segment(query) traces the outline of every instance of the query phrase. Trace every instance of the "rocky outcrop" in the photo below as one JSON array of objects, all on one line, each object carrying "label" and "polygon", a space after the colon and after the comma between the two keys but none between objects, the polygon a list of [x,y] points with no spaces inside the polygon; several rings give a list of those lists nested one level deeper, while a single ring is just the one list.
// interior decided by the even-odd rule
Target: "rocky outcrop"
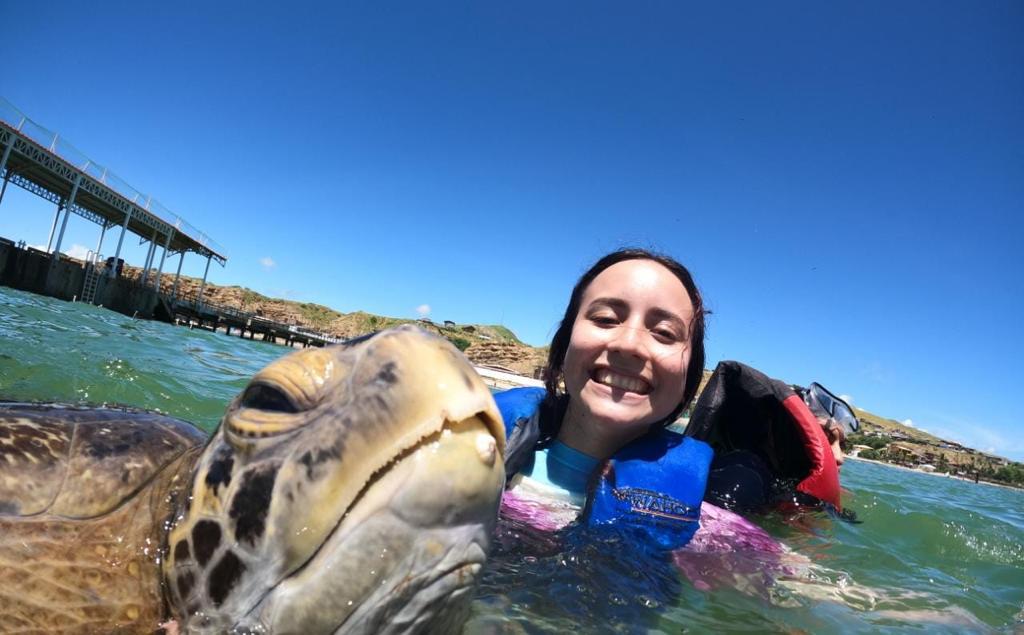
[{"label": "rocky outcrop", "polygon": [[531,377],[535,376],[535,371],[545,365],[547,360],[547,349],[531,347],[519,343],[491,341],[483,341],[472,344],[465,352],[468,358],[476,364],[485,364],[507,369],[519,374]]}]

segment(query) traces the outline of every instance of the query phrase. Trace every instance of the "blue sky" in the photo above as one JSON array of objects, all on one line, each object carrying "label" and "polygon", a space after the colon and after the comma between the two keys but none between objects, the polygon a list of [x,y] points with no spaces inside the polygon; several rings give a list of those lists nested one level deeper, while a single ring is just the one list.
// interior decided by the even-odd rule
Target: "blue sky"
[{"label": "blue sky", "polygon": [[[530,344],[544,344],[553,332],[575,278],[597,257],[620,246],[637,245],[669,252],[691,268],[710,305],[708,360],[739,359],[788,382],[821,382],[865,409],[1023,461],[1020,409],[1024,256],[1024,4],[1005,1],[923,3],[733,3],[718,8],[674,3],[353,3],[346,6],[272,3],[96,4],[81,12],[56,4],[5,3],[0,95],[214,238],[229,253],[227,268],[212,267],[210,281],[349,310],[415,318],[423,308],[436,320],[505,324]],[[53,209],[25,192],[10,187],[0,207],[0,235],[45,245]],[[100,229],[75,216],[63,247],[94,248]],[[146,248],[135,239],[126,251],[128,262],[141,265]],[[186,258],[183,273],[202,276],[203,260]]]}]

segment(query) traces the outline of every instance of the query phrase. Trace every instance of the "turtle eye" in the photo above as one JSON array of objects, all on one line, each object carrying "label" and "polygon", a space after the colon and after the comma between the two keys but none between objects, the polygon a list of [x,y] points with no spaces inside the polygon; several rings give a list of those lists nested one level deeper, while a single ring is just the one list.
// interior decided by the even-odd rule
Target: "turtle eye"
[{"label": "turtle eye", "polygon": [[284,413],[297,413],[298,409],[294,403],[283,391],[276,387],[261,383],[257,383],[249,386],[246,390],[241,400],[241,406],[245,408],[251,408],[266,411]]}]

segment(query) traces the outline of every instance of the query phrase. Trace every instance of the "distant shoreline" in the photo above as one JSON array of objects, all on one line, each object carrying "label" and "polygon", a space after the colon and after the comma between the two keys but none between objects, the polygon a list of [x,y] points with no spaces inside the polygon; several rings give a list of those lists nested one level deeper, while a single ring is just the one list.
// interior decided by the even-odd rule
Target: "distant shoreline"
[{"label": "distant shoreline", "polygon": [[933,471],[931,472],[877,460],[863,458],[863,457],[847,455],[846,459],[871,463],[915,473],[933,476],[960,480],[974,484],[980,484],[1018,491],[1024,491],[1024,488],[1015,487],[1011,485],[1002,484],[980,479],[976,481],[972,478],[939,472]]}]

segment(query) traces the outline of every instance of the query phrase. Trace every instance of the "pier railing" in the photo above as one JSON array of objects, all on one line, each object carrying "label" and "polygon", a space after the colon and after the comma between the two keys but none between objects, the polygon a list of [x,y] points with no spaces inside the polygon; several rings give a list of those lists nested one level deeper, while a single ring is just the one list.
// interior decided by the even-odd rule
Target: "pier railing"
[{"label": "pier railing", "polygon": [[139,191],[104,166],[95,162],[57,133],[38,124],[5,99],[0,96],[0,120],[14,130],[38,144],[90,178],[108,188],[182,233],[188,236],[197,243],[218,254],[225,254],[224,249],[207,235],[148,195]]}]

